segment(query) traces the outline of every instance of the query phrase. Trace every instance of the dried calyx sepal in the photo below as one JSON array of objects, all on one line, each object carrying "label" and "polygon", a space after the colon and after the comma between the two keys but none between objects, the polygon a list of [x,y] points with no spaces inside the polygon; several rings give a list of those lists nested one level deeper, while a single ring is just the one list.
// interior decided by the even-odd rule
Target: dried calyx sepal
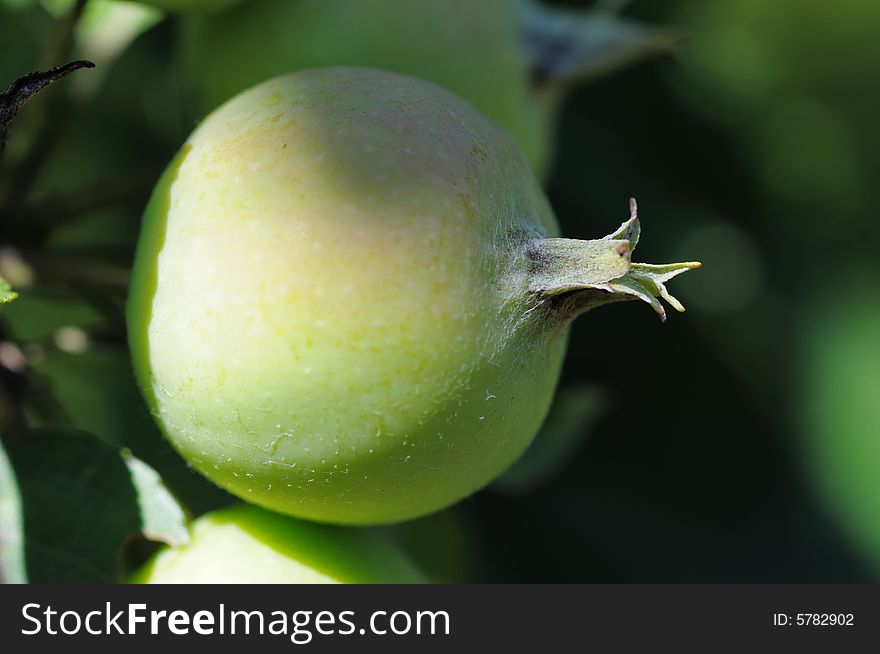
[{"label": "dried calyx sepal", "polygon": [[632,262],[632,254],[638,243],[641,231],[636,201],[630,198],[630,216],[617,230],[601,239],[583,240],[559,238],[540,239],[532,242],[529,252],[533,264],[530,291],[561,310],[566,318],[571,319],[588,310],[612,302],[639,299],[649,303],[663,321],[667,318],[660,297],[681,313],[685,310],[683,305],[667,291],[665,284],[675,276],[701,266],[700,262],[684,262],[658,265]]}]

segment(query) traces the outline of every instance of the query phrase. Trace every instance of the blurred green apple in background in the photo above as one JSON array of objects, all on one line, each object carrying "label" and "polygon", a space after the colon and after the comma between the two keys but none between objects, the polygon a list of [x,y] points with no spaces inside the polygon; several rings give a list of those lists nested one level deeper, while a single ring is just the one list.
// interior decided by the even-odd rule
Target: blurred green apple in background
[{"label": "blurred green apple in background", "polygon": [[283,516],[249,505],[237,505],[201,516],[192,524],[190,543],[175,548],[165,547],[132,577],[132,582],[146,584],[191,583],[261,583],[284,584],[341,583],[422,583],[426,579],[404,553],[381,535],[370,530],[319,525]]},{"label": "blurred green apple in background", "polygon": [[880,302],[877,295],[880,274],[866,270],[849,279],[838,280],[833,296],[810,313],[810,322],[806,330],[804,359],[805,367],[801,383],[801,416],[806,438],[806,454],[809,474],[830,515],[844,530],[858,551],[880,572],[880,427]]},{"label": "blurred green apple in background", "polygon": [[556,109],[571,82],[595,76],[646,56],[671,49],[674,40],[666,33],[603,12],[549,9],[537,3],[512,0],[293,0],[250,0],[226,12],[190,19],[182,25],[182,52],[184,79],[193,92],[194,113],[201,116],[244,89],[274,76],[308,68],[335,65],[363,66],[407,74],[439,84],[466,99],[514,136],[539,177],[546,176],[554,150]]},{"label": "blurred green apple in background", "polygon": [[[880,135],[875,127],[878,101],[876,35],[880,27],[880,4],[872,0],[774,0],[729,0],[725,2],[682,2],[679,18],[691,36],[674,81],[690,105],[740,135],[735,145],[746,161],[751,162],[772,206],[767,209],[776,217],[772,224],[789,238],[847,244],[848,231],[840,226],[858,221],[873,223],[873,181],[880,173],[877,158],[870,155],[880,146]],[[834,220],[824,218],[833,212]]]}]

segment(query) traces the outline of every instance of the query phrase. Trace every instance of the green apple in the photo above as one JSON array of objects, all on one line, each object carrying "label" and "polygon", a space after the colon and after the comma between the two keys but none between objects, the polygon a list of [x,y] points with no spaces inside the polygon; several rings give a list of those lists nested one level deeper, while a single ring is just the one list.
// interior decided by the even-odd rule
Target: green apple
[{"label": "green apple", "polygon": [[333,583],[422,583],[426,579],[403,552],[380,535],[368,530],[320,525],[283,516],[249,505],[238,505],[203,515],[192,523],[189,543],[175,548],[165,547],[132,577],[132,582],[146,584],[191,583],[267,583],[290,584]]},{"label": "green apple", "polygon": [[201,115],[248,87],[274,76],[312,67],[345,65],[364,66],[407,74],[437,83],[465,98],[514,136],[540,178],[546,173],[552,156],[555,114],[569,82],[599,74],[624,63],[671,47],[668,34],[597,11],[566,11],[546,8],[536,3],[513,0],[296,0],[288,1],[252,0],[223,13],[194,18],[182,25],[182,57],[186,87],[193,90],[196,113]]},{"label": "green apple", "polygon": [[696,264],[653,266],[630,263],[639,228],[635,215],[609,238],[584,241],[557,238],[557,223],[537,180],[513,140],[462,100],[433,84],[369,68],[314,69],[270,80],[242,94],[216,111],[192,134],[160,182],[146,211],[132,275],[128,309],[129,339],[135,370],[150,408],[174,446],[200,473],[241,498],[280,512],[329,523],[368,524],[402,521],[445,507],[485,485],[517,458],[538,430],[552,398],[565,348],[569,321],[587,309],[612,301],[641,298],[663,313],[656,294],[681,309],[662,282]]},{"label": "green apple", "polygon": [[875,290],[880,274],[863,271],[853,279],[840,281],[834,286],[836,298],[811,311],[803,357],[805,368],[801,377],[800,407],[805,434],[804,446],[810,478],[833,518],[843,529],[857,550],[880,571],[880,404],[880,309]]}]

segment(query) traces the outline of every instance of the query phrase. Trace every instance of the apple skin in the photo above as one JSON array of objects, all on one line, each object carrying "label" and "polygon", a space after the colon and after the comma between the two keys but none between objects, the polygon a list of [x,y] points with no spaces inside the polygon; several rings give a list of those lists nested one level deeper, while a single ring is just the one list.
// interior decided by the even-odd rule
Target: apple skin
[{"label": "apple skin", "polygon": [[202,115],[248,87],[275,76],[309,68],[346,65],[362,66],[392,71],[431,81],[466,99],[514,136],[539,177],[544,177],[551,155],[553,121],[558,97],[535,88],[527,54],[521,43],[520,8],[514,0],[334,0],[299,0],[293,1],[251,0],[226,12],[194,18],[181,24],[182,65],[188,88],[192,88],[195,114]]},{"label": "apple skin", "polygon": [[137,377],[154,416],[174,447],[203,475],[239,497],[273,510],[317,521],[347,524],[391,523],[424,515],[456,502],[491,481],[520,455],[541,425],[553,396],[567,340],[567,323],[536,308],[528,289],[530,261],[525,253],[533,239],[557,235],[557,224],[539,185],[512,139],[462,100],[433,84],[386,72],[337,68],[306,71],[268,81],[242,94],[216,111],[194,132],[160,182],[146,211],[134,266],[128,306],[129,340]]},{"label": "apple skin", "polygon": [[426,579],[403,552],[377,534],[367,530],[320,525],[283,516],[249,505],[237,505],[203,515],[192,523],[190,543],[174,548],[164,547],[130,580],[139,584],[252,583],[295,584],[336,583],[423,583]]}]

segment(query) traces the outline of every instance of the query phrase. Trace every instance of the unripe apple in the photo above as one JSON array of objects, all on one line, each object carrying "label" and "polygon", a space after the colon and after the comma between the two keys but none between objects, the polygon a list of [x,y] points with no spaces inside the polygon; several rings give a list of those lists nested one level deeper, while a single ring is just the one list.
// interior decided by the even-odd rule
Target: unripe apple
[{"label": "unripe apple", "polygon": [[312,0],[251,0],[225,12],[193,19],[182,25],[182,56],[186,88],[194,90],[193,107],[200,116],[246,88],[277,75],[320,66],[364,66],[407,74],[437,83],[463,97],[513,135],[540,178],[547,171],[553,151],[554,121],[560,100],[572,81],[596,76],[625,63],[672,47],[669,34],[606,13],[553,9],[520,0]]},{"label": "unripe apple", "polygon": [[128,311],[130,340],[135,369],[150,407],[174,446],[209,479],[244,499],[277,511],[320,521],[355,524],[394,522],[419,516],[451,504],[489,482],[521,454],[541,424],[553,394],[572,317],[599,304],[639,297],[663,313],[656,294],[679,306],[662,282],[695,264],[648,266],[629,261],[639,233],[635,215],[612,236],[588,242],[557,238],[557,223],[538,183],[513,140],[464,101],[431,83],[370,69],[332,68],[306,71],[268,81],[240,95],[212,114],[191,136],[158,185],[146,212],[133,272]]},{"label": "unripe apple", "polygon": [[148,584],[189,583],[267,583],[290,584],[331,583],[423,583],[425,578],[404,553],[381,535],[368,530],[320,525],[283,516],[249,505],[238,505],[203,515],[192,523],[189,543],[178,547],[165,547],[132,577],[132,582]]}]

